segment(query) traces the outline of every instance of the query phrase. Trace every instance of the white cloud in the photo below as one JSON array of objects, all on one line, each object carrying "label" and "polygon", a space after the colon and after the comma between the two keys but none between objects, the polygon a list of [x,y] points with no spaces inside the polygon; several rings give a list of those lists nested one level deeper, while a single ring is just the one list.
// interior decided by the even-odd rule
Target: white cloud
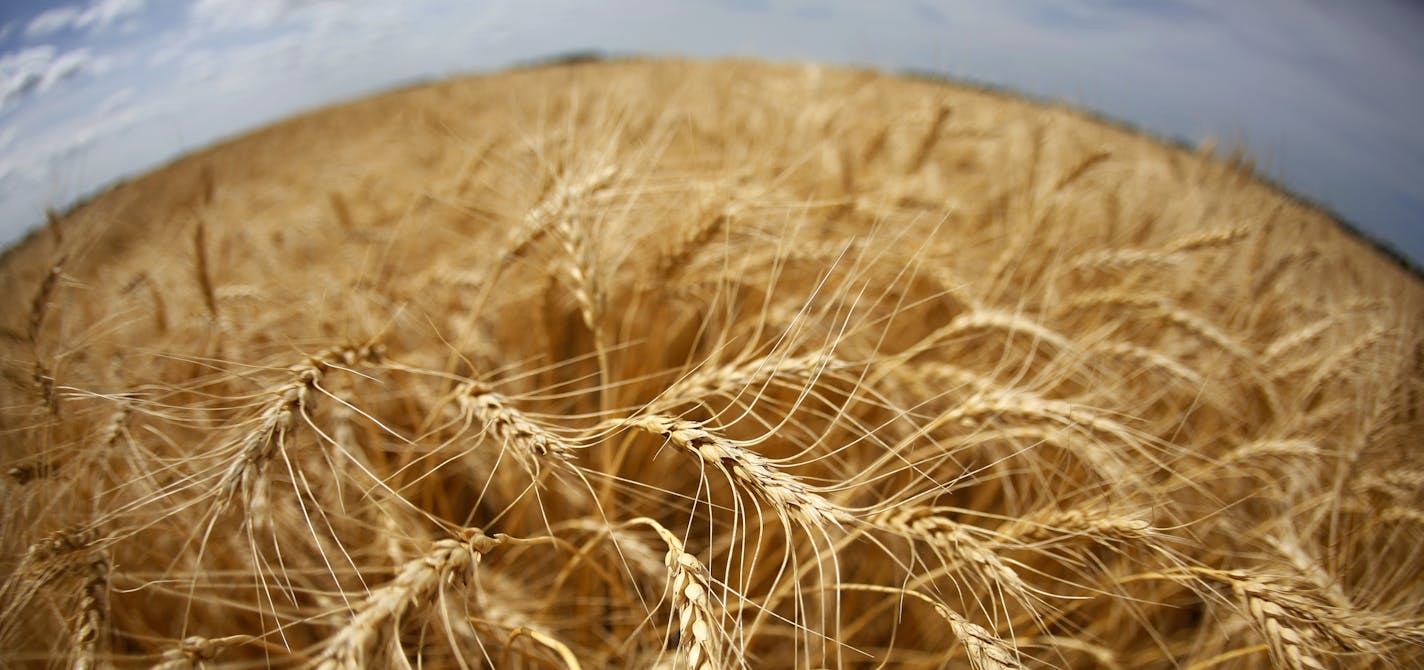
[{"label": "white cloud", "polygon": [[332,11],[346,13],[357,11],[346,3],[330,0],[199,0],[192,6],[191,15],[194,20],[214,29],[225,30],[250,29],[263,29],[305,14],[313,13],[320,14]]},{"label": "white cloud", "polygon": [[69,28],[74,24],[81,13],[80,9],[74,6],[64,6],[50,9],[35,16],[26,27],[25,34],[30,37],[45,37]]},{"label": "white cloud", "polygon": [[111,116],[117,113],[127,111],[136,99],[139,91],[133,87],[126,87],[111,94],[101,101],[96,108],[96,114],[102,117]]},{"label": "white cloud", "polygon": [[281,81],[295,69],[299,69],[310,60],[303,52],[307,39],[303,33],[286,33],[260,41],[215,51],[201,49],[188,52],[179,65],[178,81],[184,85],[205,87],[210,93],[221,94],[253,92],[263,85]]},{"label": "white cloud", "polygon": [[[146,62],[152,67],[176,63],[178,84],[185,86],[203,85],[216,94],[249,93],[265,85],[281,85],[313,78],[327,80],[353,70],[355,60],[368,57],[377,50],[376,46],[410,34],[430,7],[415,3],[393,3],[357,6],[346,0],[197,0],[190,8],[190,19],[184,29],[169,32],[151,51]],[[457,25],[472,25],[463,16]]]},{"label": "white cloud", "polygon": [[205,50],[194,50],[185,53],[179,65],[177,77],[178,83],[185,86],[207,83],[218,74],[220,70],[217,58],[213,52]]},{"label": "white cloud", "polygon": [[50,63],[54,58],[56,49],[49,45],[41,45],[6,54],[0,57],[0,109],[5,109],[31,93],[43,83]]},{"label": "white cloud", "polygon": [[49,91],[60,83],[82,74],[101,74],[109,70],[109,59],[101,57],[96,57],[85,47],[59,54],[53,45],[38,45],[0,56],[0,111],[8,109],[27,97]]},{"label": "white cloud", "polygon": [[121,20],[141,12],[145,5],[145,0],[95,0],[78,20],[77,25],[82,28],[91,28],[96,31],[102,31],[116,24]]},{"label": "white cloud", "polygon": [[153,67],[164,65],[178,61],[192,52],[196,44],[200,43],[204,34],[200,31],[191,27],[180,31],[176,30],[170,31],[162,35],[156,40],[147,60],[148,66]]},{"label": "white cloud", "polygon": [[37,93],[43,93],[53,88],[56,84],[74,77],[89,67],[92,59],[88,49],[80,48],[60,55],[50,61],[36,90]]},{"label": "white cloud", "polygon": [[27,26],[25,32],[29,37],[43,37],[65,30],[87,29],[93,32],[102,32],[113,26],[123,19],[138,13],[145,7],[145,0],[94,0],[84,9],[74,5],[58,7],[43,12],[33,18]]}]

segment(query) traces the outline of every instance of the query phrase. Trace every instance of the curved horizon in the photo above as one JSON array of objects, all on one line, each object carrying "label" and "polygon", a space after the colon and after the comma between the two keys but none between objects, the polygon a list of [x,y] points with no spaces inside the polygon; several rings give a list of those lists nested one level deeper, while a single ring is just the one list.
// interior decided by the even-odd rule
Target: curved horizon
[{"label": "curved horizon", "polygon": [[337,2],[201,0],[191,4],[145,0],[93,0],[78,3],[18,2],[0,12],[0,243],[8,245],[43,221],[46,208],[61,209],[198,149],[301,112],[427,80],[491,71],[569,53],[806,61],[926,74],[1008,90],[1033,100],[1059,102],[1165,140],[1198,147],[1212,137],[1223,147],[1244,147],[1255,159],[1256,175],[1315,205],[1416,268],[1424,261],[1424,145],[1413,120],[1424,114],[1424,46],[1409,38],[1424,24],[1424,10],[1392,1],[1348,8],[1317,2],[1235,4],[1205,0],[1134,3],[1094,0],[1068,5],[1032,1],[985,6],[962,2],[907,2],[870,8],[851,2],[811,3],[798,0],[652,3],[626,0],[590,7],[564,1],[525,8],[510,2],[464,3],[430,0],[391,6]]}]

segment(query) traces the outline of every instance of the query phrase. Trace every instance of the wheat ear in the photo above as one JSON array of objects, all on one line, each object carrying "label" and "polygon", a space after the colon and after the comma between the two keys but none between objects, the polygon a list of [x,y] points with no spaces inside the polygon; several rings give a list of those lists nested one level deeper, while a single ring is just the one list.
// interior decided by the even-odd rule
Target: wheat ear
[{"label": "wheat ear", "polygon": [[58,412],[58,397],[55,393],[55,385],[54,372],[41,356],[39,342],[41,332],[52,296],[62,272],[65,259],[61,258],[50,269],[45,276],[32,299],[27,328],[27,338],[34,358],[32,378],[46,406],[53,415]]},{"label": "wheat ear", "polygon": [[[1141,442],[1127,426],[1102,416],[1092,409],[1065,401],[1045,398],[1031,392],[1011,390],[979,391],[956,407],[933,419],[925,431],[945,425],[958,424],[973,427],[986,423],[996,424],[1005,418],[1042,422],[1085,433],[1112,437],[1122,445],[1132,449],[1141,449]],[[1084,443],[1078,455],[1102,476],[1121,485],[1128,485],[1137,477],[1118,454],[1095,439]]]},{"label": "wheat ear", "polygon": [[1312,651],[1320,645],[1311,628],[1294,625],[1292,621],[1300,613],[1283,605],[1275,592],[1261,583],[1251,580],[1238,580],[1233,583],[1233,589],[1259,627],[1270,649],[1271,654],[1278,664],[1285,665],[1294,670],[1324,670],[1324,666]]},{"label": "wheat ear", "polygon": [[1054,186],[1054,191],[1060,191],[1082,177],[1094,168],[1112,157],[1111,151],[1098,151],[1090,154],[1081,159],[1073,167],[1066,171]]},{"label": "wheat ear", "polygon": [[74,666],[75,670],[94,670],[106,665],[104,660],[109,616],[109,591],[111,563],[108,551],[96,548],[84,569],[84,580],[80,600],[80,618],[75,630],[74,641],[77,656]]},{"label": "wheat ear", "polygon": [[0,593],[6,600],[0,607],[0,644],[8,644],[20,620],[17,615],[32,608],[35,597],[58,580],[68,576],[78,576],[83,579],[78,600],[78,610],[73,635],[75,667],[96,668],[102,663],[108,618],[110,559],[106,545],[108,540],[95,525],[83,525],[55,531],[30,545],[14,571],[6,579]]},{"label": "wheat ear", "polygon": [[505,641],[506,656],[513,647],[514,642],[523,637],[527,637],[555,653],[567,670],[582,670],[575,653],[563,642],[540,629],[521,626],[511,630]]},{"label": "wheat ear", "polygon": [[927,349],[932,348],[938,343],[966,333],[981,330],[1001,330],[1011,335],[1020,333],[1036,342],[1048,343],[1059,349],[1069,350],[1073,348],[1070,339],[1020,314],[992,309],[981,309],[958,316],[925,338],[924,345]]},{"label": "wheat ear", "polygon": [[756,388],[778,379],[786,379],[807,382],[829,373],[845,368],[849,365],[824,352],[813,352],[797,356],[768,356],[732,364],[700,369],[678,381],[662,392],[654,403],[653,407],[668,407],[687,402],[695,402],[714,395],[724,394],[739,395],[750,390],[754,396]]},{"label": "wheat ear", "polygon": [[37,346],[50,301],[54,290],[62,273],[65,260],[61,257],[50,269],[46,274],[32,299],[26,332],[29,343],[33,346]]},{"label": "wheat ear", "polygon": [[701,423],[659,415],[648,415],[624,421],[625,425],[663,436],[673,445],[697,457],[703,462],[716,468],[740,487],[771,506],[784,519],[794,519],[803,524],[819,527],[854,522],[854,517],[849,511],[832,503],[801,481],[775,467],[773,461],[734,442],[706,430]]},{"label": "wheat ear", "polygon": [[1249,227],[1242,225],[1206,230],[1202,232],[1187,236],[1175,241],[1167,246],[1167,251],[1174,253],[1188,252],[1231,245],[1247,237],[1251,231]]},{"label": "wheat ear", "polygon": [[601,353],[604,349],[601,324],[604,311],[605,299],[600,280],[599,261],[597,250],[590,238],[589,231],[580,219],[570,216],[563,216],[555,225],[559,241],[566,254],[568,262],[564,265],[575,300],[578,305],[583,322],[595,339],[597,349]]},{"label": "wheat ear", "polygon": [[457,406],[468,416],[477,419],[491,435],[505,447],[511,447],[516,458],[531,475],[538,475],[542,463],[565,464],[575,457],[576,445],[538,424],[512,405],[507,397],[494,391],[486,385],[474,380],[460,385],[455,392]]},{"label": "wheat ear", "polygon": [[506,247],[497,264],[497,268],[502,268],[547,233],[552,226],[557,225],[563,216],[581,200],[597,193],[607,187],[618,174],[616,166],[609,166],[585,176],[583,180],[558,185],[546,199],[527,212],[523,225],[511,233]]},{"label": "wheat ear", "polygon": [[1178,265],[1183,261],[1182,255],[1158,250],[1146,249],[1123,248],[1121,249],[1101,249],[1085,253],[1072,259],[1068,266],[1068,272],[1073,273],[1116,272],[1136,268],[1146,268],[1163,269]]},{"label": "wheat ear", "polygon": [[262,638],[239,634],[212,639],[194,635],[185,638],[174,648],[169,649],[162,654],[160,662],[154,666],[154,670],[199,670],[206,667],[204,661],[210,661],[229,648],[247,644],[262,644]]},{"label": "wheat ear", "polygon": [[439,540],[428,553],[407,563],[393,582],[372,592],[357,608],[350,622],[329,639],[314,666],[319,670],[354,670],[380,664],[374,653],[393,638],[387,635],[398,635],[398,624],[409,614],[421,612],[433,606],[446,585],[461,585],[470,578],[484,554],[508,540],[504,535],[488,536],[478,529],[464,529],[458,539]]},{"label": "wheat ear", "polygon": [[1082,538],[1101,543],[1113,541],[1134,541],[1154,538],[1159,533],[1144,514],[1089,507],[1063,510],[1056,509],[1025,515],[1010,522],[998,529],[997,533],[1016,542],[1038,543],[1073,538]]},{"label": "wheat ear", "polygon": [[1029,588],[1018,573],[984,541],[974,535],[970,529],[946,517],[947,508],[916,508],[907,506],[893,509],[878,516],[871,521],[878,527],[904,537],[924,541],[941,553],[942,558],[957,555],[968,561],[983,577],[989,586],[1003,589],[1022,602],[1028,600]]},{"label": "wheat ear", "polygon": [[1294,583],[1281,577],[1254,573],[1242,570],[1222,570],[1198,567],[1184,567],[1170,573],[1155,576],[1186,583],[1201,577],[1230,587],[1245,612],[1256,625],[1276,665],[1294,670],[1324,670],[1324,666],[1317,653],[1337,654],[1343,651],[1349,653],[1380,654],[1383,644],[1391,642],[1424,643],[1424,638],[1413,624],[1384,619],[1359,609],[1335,607],[1317,598],[1319,587],[1313,584]]},{"label": "wheat ear", "polygon": [[339,365],[350,367],[365,362],[379,362],[381,355],[379,347],[372,345],[359,347],[340,347],[326,350],[289,369],[293,379],[272,391],[273,398],[259,416],[258,425],[242,439],[238,458],[230,465],[219,486],[224,506],[241,486],[248,494],[248,504],[255,519],[265,518],[262,498],[258,493],[264,486],[262,475],[268,462],[275,456],[284,439],[296,428],[297,418],[310,410],[314,401],[313,393],[324,375],[331,367]]},{"label": "wheat ear", "polygon": [[712,606],[710,576],[706,566],[694,555],[686,551],[683,542],[660,523],[652,519],[644,517],[629,521],[627,525],[644,524],[652,528],[668,548],[665,561],[671,580],[672,608],[678,619],[678,657],[684,659],[689,670],[712,670],[725,667],[736,667],[744,665],[741,659],[728,655],[732,648],[726,644],[726,634],[717,623],[719,618]]},{"label": "wheat ear", "polygon": [[657,262],[658,275],[665,278],[673,276],[685,267],[699,251],[707,248],[711,239],[727,226],[736,215],[738,208],[729,205],[703,219],[686,234],[660,256]]},{"label": "wheat ear", "polygon": [[949,624],[951,632],[958,638],[965,649],[967,658],[974,670],[1025,670],[1013,646],[987,629],[967,619],[938,600],[918,591],[873,584],[842,584],[838,588],[842,590],[866,591],[914,597],[928,604]]}]

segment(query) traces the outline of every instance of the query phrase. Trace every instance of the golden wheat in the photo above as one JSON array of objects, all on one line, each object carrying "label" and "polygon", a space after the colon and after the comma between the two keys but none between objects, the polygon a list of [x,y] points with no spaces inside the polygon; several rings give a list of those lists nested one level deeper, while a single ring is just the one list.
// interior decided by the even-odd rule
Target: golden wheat
[{"label": "golden wheat", "polygon": [[7,667],[690,667],[1258,668],[1411,667],[1424,663],[1424,453],[1424,283],[1315,210],[1210,154],[1173,147],[1076,113],[942,82],[807,65],[626,61],[554,65],[426,85],[308,114],[186,158],[60,215],[0,259],[0,291],[20,299],[0,315],[0,665]]}]

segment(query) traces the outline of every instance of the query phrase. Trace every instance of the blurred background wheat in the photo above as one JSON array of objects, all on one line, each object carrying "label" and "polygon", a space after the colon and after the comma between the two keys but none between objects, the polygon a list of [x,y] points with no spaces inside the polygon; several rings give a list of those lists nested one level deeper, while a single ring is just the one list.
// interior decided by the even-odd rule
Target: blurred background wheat
[{"label": "blurred background wheat", "polygon": [[0,461],[4,468],[0,661],[7,666],[322,667],[1087,667],[1234,668],[1417,667],[1424,658],[1423,563],[1424,289],[1419,278],[1234,162],[1164,144],[1070,111],[941,82],[844,69],[737,62],[619,61],[555,65],[417,87],[306,115],[181,160],[54,219],[0,261],[5,295]]}]

